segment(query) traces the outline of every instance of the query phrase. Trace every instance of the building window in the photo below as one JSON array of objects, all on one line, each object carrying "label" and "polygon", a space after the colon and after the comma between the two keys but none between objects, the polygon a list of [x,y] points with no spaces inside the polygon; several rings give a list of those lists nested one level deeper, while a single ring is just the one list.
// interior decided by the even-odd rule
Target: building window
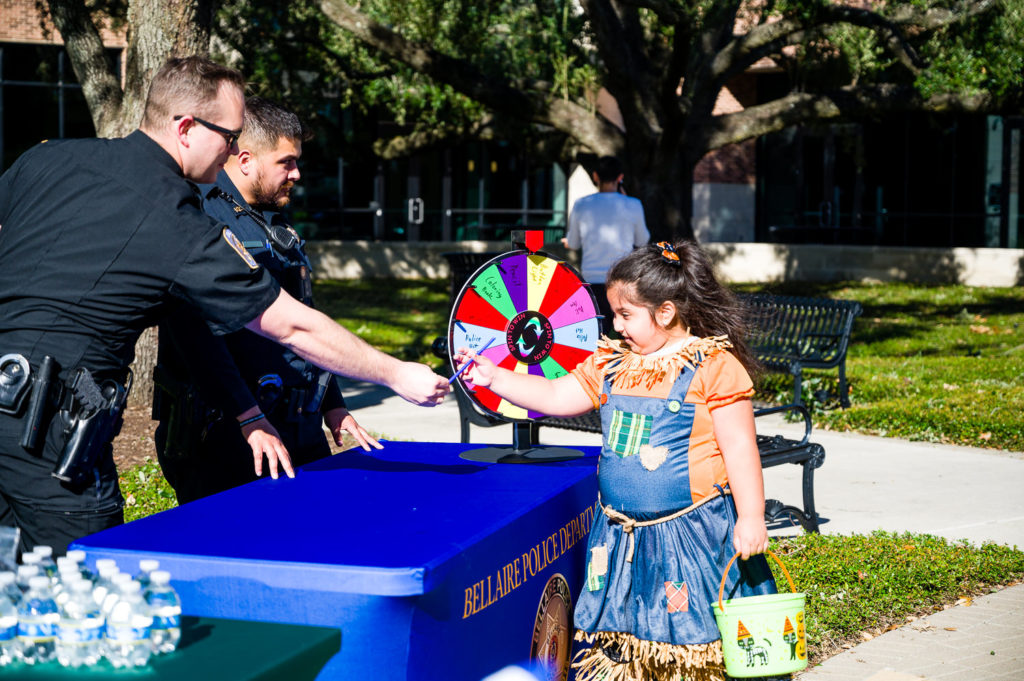
[{"label": "building window", "polygon": [[[44,139],[52,139],[95,136],[95,130],[82,92],[63,46],[38,44],[0,43],[0,163],[5,170],[25,151]],[[119,59],[120,50],[112,49],[108,51],[112,59]]]}]

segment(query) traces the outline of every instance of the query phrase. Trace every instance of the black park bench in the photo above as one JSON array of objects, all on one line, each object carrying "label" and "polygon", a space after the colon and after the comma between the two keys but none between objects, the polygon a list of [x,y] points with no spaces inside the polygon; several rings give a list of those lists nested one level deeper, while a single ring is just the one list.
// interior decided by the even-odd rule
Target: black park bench
[{"label": "black park bench", "polygon": [[[763,469],[785,464],[802,465],[802,507],[787,505],[773,499],[766,500],[765,518],[767,522],[788,519],[799,524],[807,531],[818,532],[818,517],[815,510],[813,481],[814,471],[824,463],[825,451],[821,445],[810,441],[812,421],[804,404],[793,404],[756,410],[755,418],[783,412],[794,412],[804,423],[804,433],[797,439],[774,435],[757,435],[757,442]],[[483,264],[499,253],[443,253],[449,264],[451,304],[455,301],[465,282]],[[460,441],[467,444],[470,438],[470,426],[491,427],[509,423],[480,411],[466,394],[460,383],[456,383],[455,393],[460,415]],[[567,418],[549,417],[534,420],[529,426],[531,441],[537,442],[540,428],[556,428],[584,432],[601,433],[600,413],[595,410],[582,415]],[[740,296],[747,305],[756,298],[752,311],[752,321],[771,320],[776,330],[795,329],[798,338],[805,328],[812,328],[813,338],[824,338],[826,333],[823,326],[783,324],[780,318],[771,314],[770,295]],[[447,336],[435,338],[432,348],[435,356],[448,360]],[[787,371],[818,365],[793,363],[806,357],[806,353],[778,366]],[[851,317],[845,333],[846,337],[841,343],[843,360],[852,321]],[[821,299],[799,299],[804,301],[841,302]],[[806,349],[809,343],[797,344],[798,349]],[[791,309],[793,298],[786,298],[787,304]],[[759,346],[753,346],[760,360]],[[799,317],[791,315],[785,319],[795,319]]]},{"label": "black park bench", "polygon": [[850,406],[845,363],[853,322],[863,312],[860,302],[833,299],[763,294],[739,294],[740,301],[747,307],[748,343],[760,363],[768,370],[790,373],[794,378],[794,393],[793,404],[804,404],[802,392],[802,373],[804,368],[821,369],[838,368],[839,382],[839,402],[844,408]]}]

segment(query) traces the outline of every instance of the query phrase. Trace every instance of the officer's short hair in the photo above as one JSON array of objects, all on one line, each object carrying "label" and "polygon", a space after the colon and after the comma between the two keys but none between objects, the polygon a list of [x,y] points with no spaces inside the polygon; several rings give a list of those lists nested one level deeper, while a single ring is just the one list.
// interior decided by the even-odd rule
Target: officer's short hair
[{"label": "officer's short hair", "polygon": [[232,84],[244,91],[245,81],[241,73],[233,69],[223,66],[203,57],[192,56],[181,58],[170,58],[156,73],[150,85],[143,117],[143,128],[157,130],[169,125],[174,115],[208,117],[213,113],[212,109],[222,83]]},{"label": "officer's short hair", "polygon": [[615,156],[604,156],[599,159],[596,171],[597,176],[602,183],[614,182],[619,176],[623,174],[623,167],[621,162]]},{"label": "officer's short hair", "polygon": [[296,114],[286,109],[277,103],[257,96],[247,98],[242,135],[239,140],[239,146],[257,154],[275,149],[280,139],[285,138],[298,142],[307,141],[312,135]]}]

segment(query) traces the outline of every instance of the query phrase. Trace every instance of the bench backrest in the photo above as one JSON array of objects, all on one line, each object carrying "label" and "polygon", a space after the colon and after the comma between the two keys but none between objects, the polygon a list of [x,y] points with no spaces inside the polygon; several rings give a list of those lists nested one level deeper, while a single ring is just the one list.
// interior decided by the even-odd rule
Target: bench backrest
[{"label": "bench backrest", "polygon": [[501,254],[496,252],[486,252],[482,253],[470,252],[446,252],[441,254],[447,261],[449,268],[450,298],[450,305],[454,303],[464,284],[475,271],[485,263]]},{"label": "bench backrest", "polygon": [[746,305],[748,312],[748,341],[758,360],[770,368],[789,369],[797,361],[801,367],[831,368],[840,364],[845,358],[854,319],[863,312],[860,302],[819,298],[757,294],[740,294],[739,299]]}]

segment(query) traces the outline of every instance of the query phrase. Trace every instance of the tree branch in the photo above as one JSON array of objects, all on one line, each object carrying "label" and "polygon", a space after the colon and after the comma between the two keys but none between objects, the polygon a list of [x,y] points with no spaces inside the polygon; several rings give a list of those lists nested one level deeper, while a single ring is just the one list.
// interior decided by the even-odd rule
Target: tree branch
[{"label": "tree branch", "polygon": [[54,22],[62,37],[77,79],[80,84],[98,136],[107,137],[119,134],[122,94],[119,76],[107,58],[99,32],[88,10],[83,3],[76,0],[48,0],[49,9]]},{"label": "tree branch", "polygon": [[525,82],[518,88],[485,74],[467,61],[443,54],[430,47],[414,43],[340,0],[319,0],[319,7],[331,21],[390,58],[403,63],[439,82],[445,83],[453,88],[492,109],[527,123],[542,123],[547,124],[579,140],[581,144],[599,153],[622,146],[622,134],[617,128],[602,118],[591,114],[588,109],[575,103],[550,97],[540,89],[541,83]]},{"label": "tree branch", "polygon": [[744,35],[736,37],[717,53],[711,65],[710,76],[717,81],[724,82],[760,59],[780,50],[786,45],[823,33],[828,26],[842,23],[873,29],[883,37],[890,52],[912,73],[918,73],[925,65],[903,34],[907,29],[934,31],[963,21],[994,9],[998,4],[998,0],[980,0],[971,4],[966,11],[959,12],[943,9],[932,9],[922,12],[909,5],[898,6],[891,17],[885,17],[875,12],[850,6],[830,4],[822,6],[810,23],[791,18],[759,24]]},{"label": "tree branch", "polygon": [[781,130],[795,125],[849,119],[864,115],[916,110],[935,112],[979,113],[993,110],[996,103],[989,94],[966,96],[943,94],[926,99],[910,86],[880,85],[868,87],[848,87],[829,94],[795,93],[767,103],[747,108],[741,112],[714,117],[705,130],[703,147],[705,152]]},{"label": "tree branch", "polygon": [[670,25],[674,25],[683,20],[685,14],[679,10],[673,3],[668,0],[619,0],[622,4],[651,10],[663,22]]},{"label": "tree branch", "polygon": [[[616,101],[624,119],[643,119],[645,131],[659,130],[663,124],[654,113],[660,110],[656,100],[660,93],[656,82],[662,68],[655,69],[641,46],[646,43],[641,31],[634,8],[625,6],[621,0],[581,0],[581,4],[595,34],[598,52],[607,75],[603,84]],[[635,128],[629,131],[635,135],[642,133],[641,129]]]}]

